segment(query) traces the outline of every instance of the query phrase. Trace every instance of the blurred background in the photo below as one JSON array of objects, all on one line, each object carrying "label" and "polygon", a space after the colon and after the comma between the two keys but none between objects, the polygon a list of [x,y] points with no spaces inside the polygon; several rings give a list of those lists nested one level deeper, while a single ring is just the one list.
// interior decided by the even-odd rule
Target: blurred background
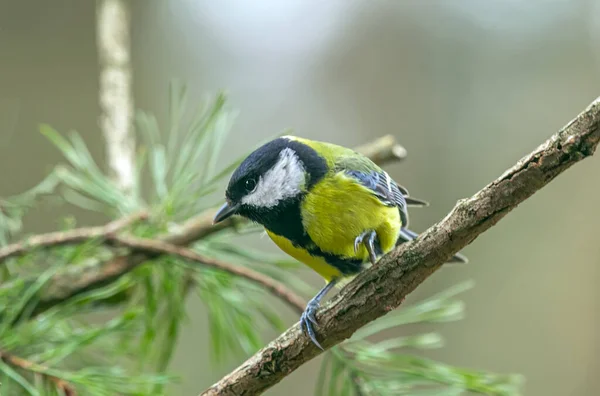
[{"label": "blurred background", "polygon": [[[412,227],[420,232],[444,216],[459,199],[472,195],[569,121],[600,94],[600,3],[593,0],[547,1],[486,0],[422,1],[297,0],[275,1],[140,1],[130,1],[134,106],[156,113],[160,121],[166,119],[168,82],[177,76],[187,83],[194,99],[226,88],[232,105],[241,111],[219,163],[223,165],[266,138],[290,126],[299,135],[354,147],[385,134],[394,134],[408,150],[408,159],[387,169],[416,196],[431,201],[431,207],[411,212]],[[597,156],[574,167],[514,211],[465,250],[471,261],[467,267],[444,267],[409,297],[408,304],[465,279],[475,279],[476,287],[464,295],[468,316],[460,322],[435,326],[446,338],[446,347],[426,354],[443,362],[499,372],[524,374],[527,395],[596,395],[600,393],[600,250],[597,231],[600,160]],[[73,128],[81,133],[99,162],[104,162],[104,142],[98,123],[98,59],[95,32],[96,5],[93,1],[57,0],[50,2],[0,0],[0,196],[16,194],[39,182],[62,157],[38,132],[38,123],[48,123],[63,133]],[[242,362],[238,357],[216,367],[208,359],[208,336],[203,304],[190,298],[188,310],[191,319],[181,337],[171,371],[182,376],[182,382],[168,391],[174,395],[195,395]],[[29,233],[54,230],[62,216],[73,212],[82,224],[96,224],[105,220],[87,212],[39,208],[26,218]],[[291,375],[267,394],[310,395],[319,366],[318,358]],[[270,241],[253,236],[249,241],[276,253]],[[307,270],[305,276],[316,287],[323,281]],[[285,309],[282,314],[291,325],[298,317]]]}]

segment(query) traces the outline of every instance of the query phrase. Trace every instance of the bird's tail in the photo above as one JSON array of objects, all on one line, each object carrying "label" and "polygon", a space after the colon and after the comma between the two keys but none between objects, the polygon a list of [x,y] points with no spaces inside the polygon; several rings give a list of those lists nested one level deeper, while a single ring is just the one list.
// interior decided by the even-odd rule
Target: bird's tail
[{"label": "bird's tail", "polygon": [[424,207],[429,206],[429,203],[426,201],[416,198],[408,196],[404,196],[404,198],[408,206]]},{"label": "bird's tail", "polygon": [[[418,234],[406,228],[401,228],[400,235],[398,239],[397,245],[410,241],[418,237]],[[448,262],[453,263],[468,263],[467,257],[459,253],[455,254]]]}]

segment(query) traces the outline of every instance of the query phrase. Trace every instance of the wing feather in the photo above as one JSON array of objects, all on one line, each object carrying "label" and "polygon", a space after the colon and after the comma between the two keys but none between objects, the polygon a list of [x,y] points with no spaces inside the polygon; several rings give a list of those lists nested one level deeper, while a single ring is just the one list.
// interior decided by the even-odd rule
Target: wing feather
[{"label": "wing feather", "polygon": [[353,170],[345,170],[344,172],[351,177],[367,188],[386,206],[394,206],[399,208],[403,227],[408,225],[407,203],[405,197],[397,183],[384,171],[376,171],[364,172]]},{"label": "wing feather", "polygon": [[427,202],[422,200],[410,197],[407,189],[393,180],[386,172],[369,159],[346,148],[348,155],[341,155],[335,159],[334,172],[343,172],[364,186],[370,189],[377,198],[385,205],[398,207],[401,217],[403,227],[407,227],[408,223],[408,219],[407,206],[428,206]]}]

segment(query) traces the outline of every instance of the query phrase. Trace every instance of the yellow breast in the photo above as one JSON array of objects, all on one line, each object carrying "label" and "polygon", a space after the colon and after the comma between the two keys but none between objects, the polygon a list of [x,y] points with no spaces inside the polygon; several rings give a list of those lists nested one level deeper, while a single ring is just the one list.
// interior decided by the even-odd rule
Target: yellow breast
[{"label": "yellow breast", "polygon": [[301,210],[304,228],[315,243],[324,251],[342,256],[359,258],[366,261],[368,257],[368,253],[362,244],[357,254],[354,251],[354,241],[357,236],[368,230],[376,230],[382,250],[385,254],[394,248],[400,231],[401,225],[400,215],[397,207],[389,207],[382,204],[368,189],[341,172],[332,177],[327,177],[315,185],[309,194],[305,198],[302,204]]}]

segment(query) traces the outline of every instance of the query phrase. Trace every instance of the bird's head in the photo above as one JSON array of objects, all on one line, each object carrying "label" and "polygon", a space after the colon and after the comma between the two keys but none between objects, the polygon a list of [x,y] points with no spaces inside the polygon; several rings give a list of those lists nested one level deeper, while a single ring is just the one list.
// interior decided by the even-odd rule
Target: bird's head
[{"label": "bird's head", "polygon": [[267,213],[274,213],[284,204],[298,201],[311,185],[323,176],[327,170],[326,163],[314,149],[292,137],[280,137],[265,144],[250,154],[233,173],[229,182],[226,192],[226,202],[219,210],[214,218],[214,223],[218,223],[235,214],[243,216],[255,221],[261,222],[261,218]]}]

